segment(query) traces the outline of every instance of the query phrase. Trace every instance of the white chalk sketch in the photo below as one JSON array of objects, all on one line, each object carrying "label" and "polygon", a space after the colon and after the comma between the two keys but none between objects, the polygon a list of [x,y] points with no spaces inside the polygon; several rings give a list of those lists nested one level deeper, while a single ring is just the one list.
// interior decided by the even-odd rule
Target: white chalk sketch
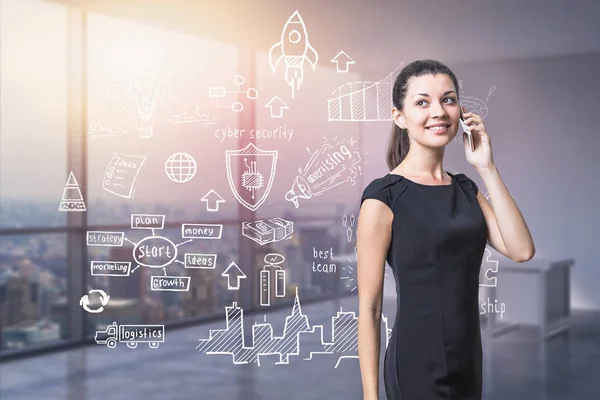
[{"label": "white chalk sketch", "polygon": [[[281,254],[273,253],[269,253],[264,258],[265,264],[260,272],[260,306],[270,306],[271,302],[271,289],[274,284],[275,288],[275,297],[280,298],[285,297],[287,281],[286,280],[286,270],[280,265],[286,260]],[[274,269],[274,274],[270,273]]]},{"label": "white chalk sketch", "polygon": [[[244,206],[250,210],[254,211],[263,204],[270,192],[275,175],[278,154],[277,150],[269,151],[261,150],[252,143],[250,143],[240,150],[226,150],[226,166],[229,185],[236,199]],[[236,163],[245,167],[245,170],[241,173],[233,171],[233,167]],[[238,192],[237,183],[241,181],[242,189],[246,191],[242,193]]]},{"label": "white chalk sketch", "polygon": [[[289,364],[291,356],[301,356],[301,344],[315,348],[315,340],[320,342],[316,345],[322,350],[309,352],[304,360],[311,360],[318,354],[334,355],[338,357],[335,369],[343,359],[358,359],[358,331],[357,318],[354,312],[344,312],[340,310],[332,319],[332,343],[324,340],[324,325],[316,325],[311,328],[308,317],[302,313],[299,297],[297,288],[291,314],[286,317],[282,336],[275,336],[273,326],[266,321],[266,315],[263,323],[255,323],[252,327],[252,346],[247,346],[245,342],[243,309],[234,302],[229,306],[225,306],[226,318],[226,325],[224,329],[210,329],[208,338],[200,339],[196,349],[200,353],[210,355],[228,355],[232,357],[233,364],[246,364],[255,363],[260,366],[261,356],[270,358],[276,356],[276,365]],[[384,326],[386,337],[386,349],[389,344],[392,330],[388,326],[387,318],[382,315],[382,322]]]},{"label": "white chalk sketch", "polygon": [[172,94],[172,82],[173,74],[171,68],[167,66],[167,60],[163,51],[151,48],[142,44],[124,40],[109,50],[112,55],[109,65],[110,80],[107,92],[108,100],[127,112],[133,112],[139,138],[148,139],[154,135],[154,122],[159,109],[164,107],[177,97]]},{"label": "white chalk sketch", "polygon": [[212,239],[221,239],[222,235],[223,228],[223,224],[214,224],[192,223],[188,223],[186,224],[182,224],[182,238],[211,240]]},{"label": "white chalk sketch", "polygon": [[86,240],[87,246],[110,247],[119,247],[123,246],[124,232],[97,231],[87,231],[86,236]]},{"label": "white chalk sketch", "polygon": [[130,80],[129,87],[129,92],[134,101],[135,109],[136,122],[138,129],[139,138],[150,138],[153,134],[153,126],[161,88],[161,82],[158,76],[152,73],[138,73]]},{"label": "white chalk sketch", "polygon": [[310,199],[319,195],[337,186],[344,184],[355,185],[355,179],[358,175],[362,175],[362,169],[360,165],[361,160],[361,156],[357,149],[356,142],[352,138],[338,139],[336,136],[331,142],[324,137],[324,142],[318,150],[312,152],[308,149],[310,157],[305,167],[298,170],[299,175],[295,178],[292,187],[285,195],[285,199],[292,202],[297,209],[299,206],[299,199]]},{"label": "white chalk sketch", "polygon": [[289,109],[289,106],[282,100],[277,96],[275,96],[264,106],[270,109],[270,114],[271,118],[282,118],[283,116],[283,110],[288,109]]},{"label": "white chalk sketch", "polygon": [[[460,105],[465,108],[468,112],[472,112],[478,115],[483,119],[485,119],[489,113],[489,109],[487,105],[489,99],[496,89],[496,86],[491,86],[488,92],[488,95],[483,99],[471,96],[463,96],[463,84],[462,80],[459,80]],[[457,134],[451,143],[463,146],[463,134]],[[463,130],[469,135],[470,131],[465,128],[461,120],[461,125],[463,126]]]},{"label": "white chalk sketch", "polygon": [[248,277],[244,273],[237,265],[235,262],[231,262],[229,265],[221,275],[222,276],[227,278],[228,286],[228,290],[239,290],[240,286],[240,280]]},{"label": "white chalk sketch", "polygon": [[77,181],[72,170],[69,175],[63,191],[63,194],[59,205],[58,210],[64,212],[81,212],[86,211],[86,206],[80,189]]},{"label": "white chalk sketch", "polygon": [[[110,297],[107,293],[100,289],[93,289],[95,290],[90,290],[88,294],[83,296],[80,300],[79,304],[83,309],[89,313],[100,313],[104,310],[104,306],[108,304]],[[99,293],[99,302],[94,301],[94,306],[97,306],[99,308],[90,308],[90,303],[89,295],[94,293]]]},{"label": "white chalk sketch", "polygon": [[150,230],[152,234],[144,237],[136,243],[124,236],[124,232],[87,231],[87,246],[103,246],[122,247],[125,240],[133,245],[132,258],[135,268],[131,270],[131,262],[115,261],[92,261],[91,270],[92,275],[127,277],[141,267],[145,267],[154,270],[162,270],[163,274],[150,276],[151,291],[189,291],[191,277],[167,274],[166,268],[176,262],[187,268],[204,268],[213,269],[216,262],[216,255],[184,253],[184,261],[178,260],[178,247],[197,239],[221,239],[223,225],[211,224],[182,224],[182,238],[187,240],[177,243],[166,237],[157,235],[155,231],[165,229],[165,215],[151,214],[131,214],[131,230]]},{"label": "white chalk sketch", "polygon": [[327,101],[328,113],[328,117],[329,121],[350,121],[354,122],[363,121],[392,121],[391,111],[393,107],[392,94],[395,78],[404,66],[405,62],[403,60],[395,69],[382,79],[376,82],[363,81],[359,82],[350,82],[340,86],[333,91]]},{"label": "white chalk sketch", "polygon": [[354,235],[355,231],[355,225],[356,219],[354,214],[351,214],[349,218],[346,214],[343,214],[342,219],[342,224],[345,229],[346,227],[346,234],[348,242],[349,243],[351,243],[353,235]]},{"label": "white chalk sketch", "polygon": [[185,183],[191,180],[195,175],[197,171],[197,167],[195,159],[190,154],[179,152],[171,155],[165,162],[165,173],[169,179],[176,183]]},{"label": "white chalk sketch", "polygon": [[165,274],[164,276],[155,275],[150,277],[151,279],[151,291],[189,291],[190,285],[191,277],[185,276],[169,276]]},{"label": "white chalk sketch", "polygon": [[291,239],[293,233],[294,225],[292,221],[289,221],[282,218],[273,218],[266,220],[259,220],[251,222],[242,222],[242,235],[252,240],[261,245],[276,242],[287,239]]},{"label": "white chalk sketch", "polygon": [[348,73],[349,71],[349,65],[351,64],[355,64],[355,61],[350,57],[342,50],[331,60],[331,62],[336,64],[336,72],[341,73]]},{"label": "white chalk sketch", "polygon": [[184,253],[184,268],[203,269],[215,269],[217,261],[217,254],[211,254],[189,253]]},{"label": "white chalk sketch", "polygon": [[114,276],[116,277],[129,276],[131,271],[131,262],[101,260],[91,261],[91,276]]},{"label": "white chalk sketch", "polygon": [[249,88],[246,90],[242,90],[242,86],[245,82],[245,77],[238,75],[234,76],[234,84],[237,85],[237,89],[229,91],[224,87],[209,87],[209,98],[217,98],[217,107],[224,108],[231,108],[233,112],[241,112],[243,109],[243,104],[238,101],[234,101],[230,104],[220,104],[220,99],[226,98],[228,94],[233,93],[237,95],[243,93],[251,100],[256,100],[258,97],[258,90],[255,88]]},{"label": "white chalk sketch", "polygon": [[220,118],[214,118],[209,115],[205,113],[200,113],[198,104],[194,102],[189,102],[185,104],[184,112],[179,113],[174,115],[169,119],[165,121],[174,125],[179,124],[192,124],[199,125],[203,127],[215,124],[217,120],[220,120]]},{"label": "white chalk sketch", "polygon": [[103,330],[99,330],[95,332],[94,340],[97,344],[104,345],[111,349],[116,348],[118,343],[125,343],[129,349],[135,349],[139,343],[147,343],[150,348],[155,349],[159,347],[160,343],[164,343],[165,333],[164,325],[118,325],[114,322]]},{"label": "white chalk sketch", "polygon": [[496,86],[491,86],[487,95],[483,100],[479,98],[471,96],[465,96],[462,94],[463,90],[463,85],[462,80],[459,81],[460,105],[470,112],[474,113],[478,115],[483,119],[487,117],[489,110],[487,104],[491,95],[496,91]]},{"label": "white chalk sketch", "polygon": [[112,137],[127,133],[124,129],[115,130],[105,126],[98,122],[92,122],[87,133],[91,139],[95,139],[101,137]]},{"label": "white chalk sketch", "polygon": [[280,41],[273,45],[270,49],[268,54],[270,67],[275,74],[278,65],[283,58],[285,66],[285,80],[292,90],[292,99],[295,95],[295,91],[300,89],[304,75],[304,62],[308,61],[314,72],[318,59],[318,55],[314,48],[309,43],[306,27],[297,9],[290,17],[285,24],[281,34]]},{"label": "white chalk sketch", "polygon": [[218,212],[220,203],[224,203],[226,201],[214,190],[212,189],[200,199],[204,202],[206,203],[206,207],[208,212]]},{"label": "white chalk sketch", "polygon": [[108,192],[124,198],[133,199],[135,193],[134,188],[134,184],[147,157],[124,154],[118,152],[114,152],[104,174],[102,188]]},{"label": "white chalk sketch", "polygon": [[497,276],[492,275],[498,273],[498,266],[499,262],[491,259],[490,258],[492,254],[490,250],[486,246],[484,253],[484,257],[480,268],[479,281],[479,287],[497,287]]},{"label": "white chalk sketch", "polygon": [[[305,360],[312,360],[315,355],[334,355],[339,356],[334,368],[338,367],[344,359],[359,359],[358,352],[358,318],[354,312],[344,312],[341,307],[336,316],[332,317],[331,327],[332,331],[332,342],[325,341],[324,332],[324,325],[314,325],[310,332],[302,332],[298,335],[300,341],[310,336],[319,335],[322,350],[318,351],[311,351]],[[387,349],[391,338],[392,328],[389,328],[388,319],[382,313],[381,321],[385,335],[385,348]]]}]

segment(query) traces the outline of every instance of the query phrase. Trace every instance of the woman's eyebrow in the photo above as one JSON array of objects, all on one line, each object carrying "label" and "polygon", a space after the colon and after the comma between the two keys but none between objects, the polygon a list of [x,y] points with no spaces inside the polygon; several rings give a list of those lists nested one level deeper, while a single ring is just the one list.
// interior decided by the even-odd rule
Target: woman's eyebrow
[{"label": "woman's eyebrow", "polygon": [[[427,97],[431,97],[426,93],[418,93],[413,96],[414,97],[419,96],[419,95]],[[443,94],[444,95],[446,95],[452,93],[457,93],[453,90],[449,91],[448,91]]]}]

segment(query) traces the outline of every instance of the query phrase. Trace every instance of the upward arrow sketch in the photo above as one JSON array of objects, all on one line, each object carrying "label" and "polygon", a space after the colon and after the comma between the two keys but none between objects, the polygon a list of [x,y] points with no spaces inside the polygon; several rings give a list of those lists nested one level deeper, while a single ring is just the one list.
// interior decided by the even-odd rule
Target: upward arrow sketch
[{"label": "upward arrow sketch", "polygon": [[330,61],[337,64],[336,65],[337,72],[342,73],[347,73],[349,70],[349,64],[355,64],[355,61],[348,56],[344,51],[341,51]]},{"label": "upward arrow sketch", "polygon": [[285,109],[289,109],[289,106],[282,100],[277,96],[274,96],[265,106],[265,107],[270,108],[271,118],[282,118],[284,108]]},{"label": "upward arrow sketch", "polygon": [[[228,290],[239,290],[240,284],[240,279],[246,278],[246,276],[243,272],[237,265],[235,262],[231,262],[224,272],[221,274],[223,277],[227,277],[228,281]],[[233,282],[235,284],[232,284],[232,280]]]},{"label": "upward arrow sketch", "polygon": [[225,202],[225,201],[218,193],[211,189],[209,192],[202,197],[201,201],[206,202],[207,211],[212,212],[220,211],[219,210],[219,204]]}]

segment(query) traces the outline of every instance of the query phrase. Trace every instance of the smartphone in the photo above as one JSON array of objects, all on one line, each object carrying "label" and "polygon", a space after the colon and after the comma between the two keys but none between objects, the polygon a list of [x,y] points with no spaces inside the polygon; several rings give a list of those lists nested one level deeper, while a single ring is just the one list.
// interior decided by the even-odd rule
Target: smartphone
[{"label": "smartphone", "polygon": [[471,132],[470,131],[464,120],[462,111],[462,107],[459,106],[460,112],[460,121],[463,129],[467,135],[469,144],[472,152],[473,150],[474,152],[474,145]]}]

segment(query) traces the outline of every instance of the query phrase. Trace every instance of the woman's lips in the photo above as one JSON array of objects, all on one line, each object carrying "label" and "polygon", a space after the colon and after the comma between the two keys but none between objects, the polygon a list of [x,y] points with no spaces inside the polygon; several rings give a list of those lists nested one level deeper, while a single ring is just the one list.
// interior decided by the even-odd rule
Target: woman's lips
[{"label": "woman's lips", "polygon": [[444,128],[436,127],[432,127],[430,128],[426,128],[426,129],[434,134],[439,135],[446,134],[448,131],[449,127],[442,127]]}]

